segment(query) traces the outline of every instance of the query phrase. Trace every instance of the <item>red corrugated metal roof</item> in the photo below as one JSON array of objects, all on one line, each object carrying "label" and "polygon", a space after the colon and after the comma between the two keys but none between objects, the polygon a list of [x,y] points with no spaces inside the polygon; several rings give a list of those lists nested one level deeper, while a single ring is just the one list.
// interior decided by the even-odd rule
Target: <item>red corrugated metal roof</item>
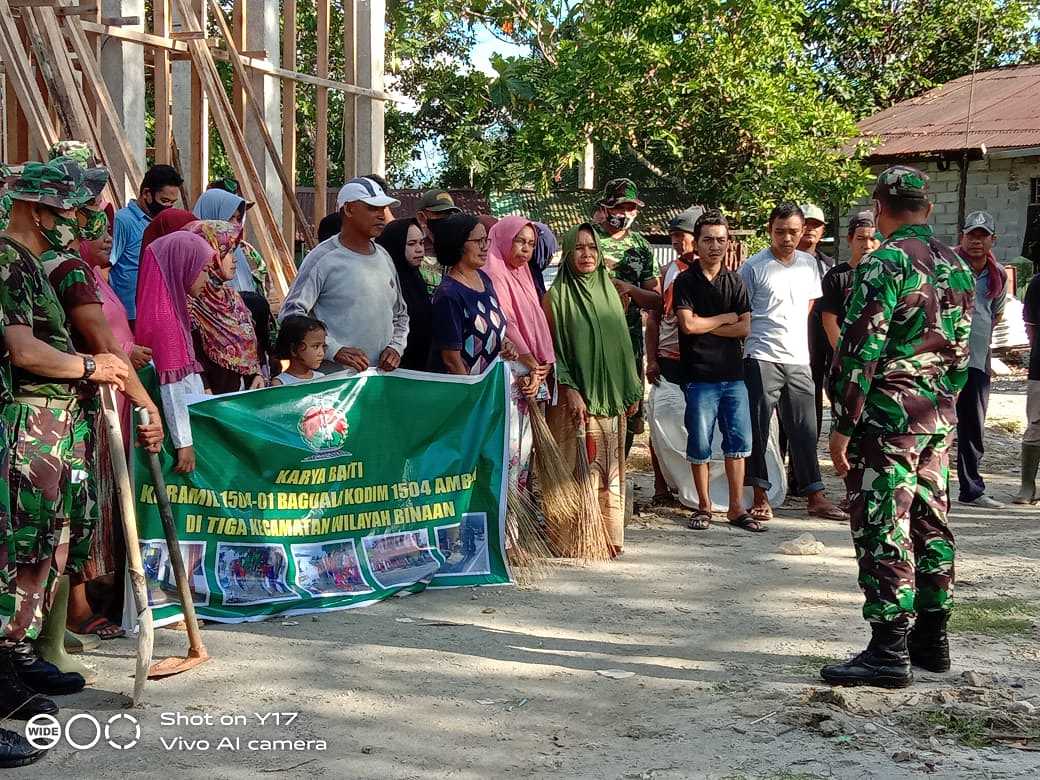
[{"label": "red corrugated metal roof", "polygon": [[[984,145],[988,150],[1040,146],[1040,64],[995,69],[976,73],[973,91],[971,75],[959,78],[910,100],[899,103],[859,122],[863,138],[878,138],[882,144],[872,151],[871,157],[886,157],[977,149]],[[971,97],[970,125],[965,133],[969,107],[969,93]]]}]

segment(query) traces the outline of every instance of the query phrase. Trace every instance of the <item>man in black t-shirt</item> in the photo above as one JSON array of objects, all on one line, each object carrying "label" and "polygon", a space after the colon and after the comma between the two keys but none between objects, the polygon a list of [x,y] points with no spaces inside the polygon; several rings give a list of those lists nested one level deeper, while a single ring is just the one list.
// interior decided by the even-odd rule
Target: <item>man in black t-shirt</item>
[{"label": "man in black t-shirt", "polygon": [[696,222],[694,232],[699,260],[678,276],[674,284],[673,305],[679,327],[680,368],[686,397],[687,458],[691,464],[699,505],[689,523],[690,529],[703,530],[709,527],[713,511],[709,488],[713,433],[717,422],[722,435],[722,448],[729,491],[728,521],[753,533],[767,530],[747,512],[744,505],[744,461],[752,452],[752,438],[750,408],[743,370],[743,339],[749,332],[751,307],[747,290],[739,274],[722,269],[730,238],[728,223],[721,213],[714,211],[704,214]]},{"label": "man in black t-shirt", "polygon": [[1023,435],[1021,455],[1021,489],[1012,502],[1016,504],[1031,504],[1037,499],[1035,479],[1040,463],[1040,273],[1030,280],[1024,299],[1023,317],[1031,348],[1028,373],[1026,408],[1028,425]]},{"label": "man in black t-shirt", "polygon": [[851,288],[855,269],[864,256],[880,246],[873,211],[862,211],[850,217],[847,238],[850,251],[850,261],[840,263],[829,270],[823,278],[822,285],[822,296],[817,302],[815,309],[819,314],[826,341],[824,358],[826,366],[830,366],[845,316],[846,304]]}]

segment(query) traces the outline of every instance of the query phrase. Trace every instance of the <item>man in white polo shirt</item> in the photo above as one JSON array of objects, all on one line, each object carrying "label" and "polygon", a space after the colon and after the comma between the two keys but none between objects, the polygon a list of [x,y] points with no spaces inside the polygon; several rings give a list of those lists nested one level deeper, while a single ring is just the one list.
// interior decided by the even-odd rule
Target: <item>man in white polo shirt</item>
[{"label": "man in white polo shirt", "polygon": [[346,183],[339,192],[337,202],[342,218],[340,233],[318,244],[305,258],[286,298],[279,316],[280,321],[291,315],[305,315],[321,320],[327,327],[326,361],[321,368],[323,373],[345,370],[362,371],[370,367],[391,371],[397,368],[407,340],[409,325],[407,309],[393,262],[385,250],[371,240],[385,228],[386,208],[400,205],[398,201],[387,196],[379,184],[367,178],[355,178]]},{"label": "man in white polo shirt", "polygon": [[815,258],[797,249],[805,224],[804,214],[796,203],[782,203],[773,209],[768,223],[771,246],[750,258],[739,270],[748,291],[752,310],[750,332],[745,344],[745,375],[752,415],[753,451],[747,470],[747,483],[755,489],[751,515],[760,522],[773,518],[766,492],[770,489],[766,464],[766,453],[773,414],[779,408],[780,418],[789,441],[788,449],[796,482],[807,499],[810,516],[847,521],[847,515],[831,503],[824,493],[817,454],[817,426],[815,410],[815,387],[811,373],[808,340],[808,315],[815,300],[821,296],[821,279]]}]

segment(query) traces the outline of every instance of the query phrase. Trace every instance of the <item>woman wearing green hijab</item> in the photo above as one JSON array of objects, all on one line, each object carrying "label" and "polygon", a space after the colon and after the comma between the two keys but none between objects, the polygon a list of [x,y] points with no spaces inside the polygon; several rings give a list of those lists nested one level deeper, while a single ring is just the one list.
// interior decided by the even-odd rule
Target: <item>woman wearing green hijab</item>
[{"label": "woman wearing green hijab", "polygon": [[600,507],[613,555],[620,555],[624,541],[625,488],[624,449],[627,417],[634,413],[643,394],[643,388],[635,369],[635,361],[622,304],[605,266],[595,233],[590,224],[582,224],[566,235],[562,242],[563,257],[559,274],[542,302],[552,331],[556,358],[556,377],[560,387],[558,404],[549,409],[548,421],[566,462],[575,463],[578,442],[582,432],[592,473],[596,479]]}]

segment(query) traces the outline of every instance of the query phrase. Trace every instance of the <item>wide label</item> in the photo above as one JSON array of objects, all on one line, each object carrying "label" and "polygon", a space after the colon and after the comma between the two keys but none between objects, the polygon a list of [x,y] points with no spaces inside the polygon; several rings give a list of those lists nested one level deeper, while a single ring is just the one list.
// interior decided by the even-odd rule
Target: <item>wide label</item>
[{"label": "wide label", "polygon": [[[364,374],[213,398],[189,406],[197,467],[189,476],[174,473],[175,457],[167,448],[160,458],[196,611],[201,618],[223,622],[258,620],[275,613],[292,614],[363,606],[404,590],[509,583],[504,539],[507,432],[506,374],[500,363],[481,377],[453,377],[406,371]],[[180,619],[176,585],[145,454],[138,448],[136,470],[138,523],[150,603],[158,625]]]}]

